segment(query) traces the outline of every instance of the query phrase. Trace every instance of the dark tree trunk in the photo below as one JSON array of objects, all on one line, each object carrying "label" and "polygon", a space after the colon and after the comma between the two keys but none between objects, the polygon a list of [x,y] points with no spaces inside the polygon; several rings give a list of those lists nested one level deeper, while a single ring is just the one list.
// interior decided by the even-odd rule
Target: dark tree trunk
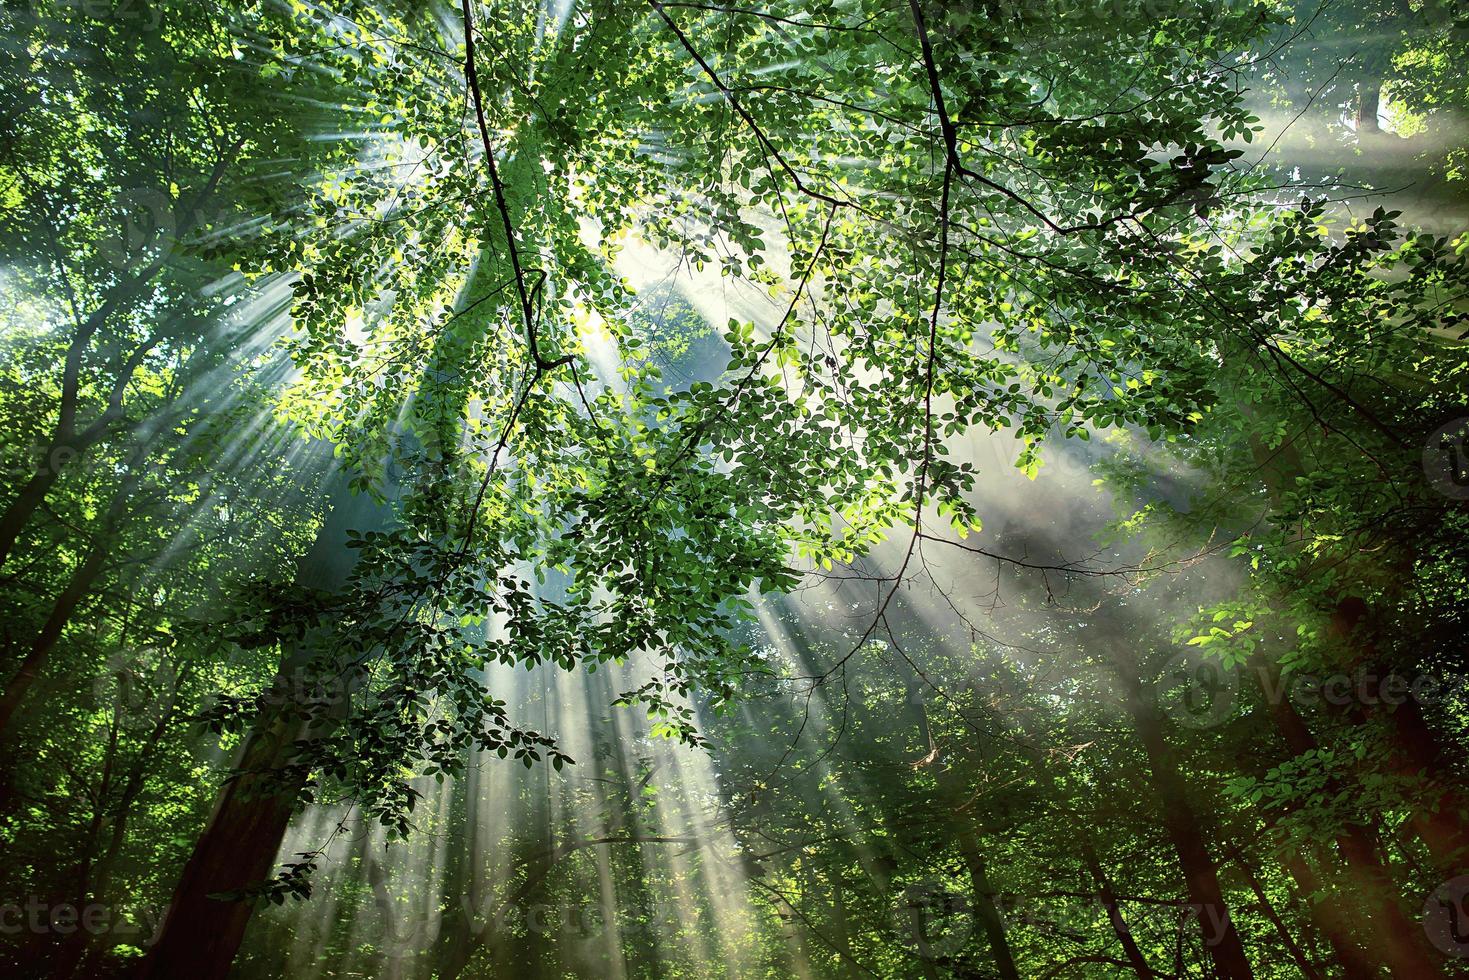
[{"label": "dark tree trunk", "polygon": [[473,932],[468,925],[462,929],[455,929],[449,941],[442,945],[437,961],[439,965],[439,976],[445,980],[457,980],[467,966],[474,952],[489,938],[487,934],[489,926],[478,932]]},{"label": "dark tree trunk", "polygon": [[975,925],[984,932],[994,959],[997,973],[1001,980],[1019,980],[1019,974],[1006,933],[1004,920],[996,903],[993,889],[990,884],[979,831],[971,817],[957,813],[957,804],[963,793],[954,772],[937,748],[923,699],[912,697],[914,692],[922,693],[925,685],[904,659],[897,664],[909,694],[908,702],[913,705],[921,746],[930,754],[945,805],[953,814],[953,835],[971,880],[971,900]]},{"label": "dark tree trunk", "polygon": [[[1362,896],[1370,922],[1373,948],[1380,950],[1383,961],[1396,977],[1430,977],[1443,975],[1422,932],[1403,911],[1398,890],[1388,869],[1379,858],[1371,835],[1359,824],[1347,824],[1337,833],[1337,843],[1346,865],[1353,888]],[[1279,668],[1265,658],[1257,660],[1269,712],[1291,753],[1299,757],[1318,748],[1318,742],[1288,697],[1282,696]],[[1332,781],[1324,788],[1327,793],[1340,793],[1344,788]]]},{"label": "dark tree trunk", "polygon": [[987,866],[978,840],[971,828],[961,828],[957,834],[958,847],[971,879],[971,898],[976,925],[983,929],[995,961],[998,975],[1004,980],[1019,980],[1019,975],[1008,940],[1003,919],[997,907],[987,874]]},{"label": "dark tree trunk", "polygon": [[[1388,764],[1395,775],[1424,785],[1416,795],[1414,812],[1407,825],[1425,844],[1438,871],[1446,877],[1453,877],[1469,869],[1469,800],[1464,791],[1462,781],[1449,762],[1440,737],[1428,724],[1416,695],[1410,692],[1397,704],[1376,704],[1371,715],[1385,723],[1390,745]],[[1384,678],[1393,674],[1378,645],[1379,629],[1366,601],[1351,595],[1339,601],[1332,612],[1328,631],[1334,641],[1346,647],[1352,667]],[[1354,706],[1355,722],[1365,722],[1366,705]],[[1405,569],[1402,574],[1406,578],[1411,572]]]},{"label": "dark tree trunk", "polygon": [[[97,522],[97,531],[82,562],[74,571],[14,675],[7,681],[4,692],[0,697],[0,745],[7,738],[18,711],[35,681],[40,677],[51,654],[79,605],[90,593],[93,585],[104,570],[111,553],[117,531],[137,504],[134,497],[146,471],[140,451],[133,459],[130,471],[115,491],[106,511]],[[0,768],[8,768],[8,762],[0,762]]]},{"label": "dark tree trunk", "polygon": [[223,978],[236,954],[252,912],[252,902],[217,897],[224,893],[245,889],[270,878],[304,777],[283,786],[272,771],[290,761],[296,726],[275,715],[262,717],[248,738],[238,767],[244,774],[225,784],[210,822],[198,841],[175,889],[157,941],[145,959],[139,976],[151,980]]},{"label": "dark tree trunk", "polygon": [[832,908],[835,931],[835,941],[839,948],[842,975],[853,980],[862,976],[851,945],[851,924],[847,902],[847,891],[839,869],[832,877]]},{"label": "dark tree trunk", "polygon": [[[266,711],[256,721],[244,745],[236,768],[241,774],[223,786],[212,815],[184,869],[154,943],[145,958],[139,976],[145,980],[172,980],[179,977],[203,980],[225,977],[239,948],[254,904],[211,897],[258,885],[272,877],[276,859],[306,776],[283,780],[274,773],[294,760],[296,739],[302,734],[299,722],[288,721],[290,706]],[[365,495],[352,496],[339,478],[330,513],[310,551],[301,561],[296,578],[317,588],[338,589],[346,582],[356,550],[344,547],[348,529],[379,529],[386,525],[388,509]],[[274,690],[297,693],[302,688],[291,675],[298,659],[286,657]]]},{"label": "dark tree trunk", "polygon": [[52,459],[66,459],[56,451],[48,450],[30,478],[0,516],[0,568],[4,565],[20,535],[36,511],[45,500],[51,488],[59,477],[60,468]]},{"label": "dark tree trunk", "polygon": [[1095,850],[1089,841],[1082,840],[1082,853],[1097,890],[1097,896],[1107,913],[1109,921],[1129,963],[1138,977],[1147,980],[1152,976],[1154,971],[1149,967],[1122,913],[1115,891]]},{"label": "dark tree trunk", "polygon": [[46,621],[35,638],[16,672],[7,682],[0,700],[0,740],[8,734],[17,713],[33,684],[39,677],[71,617],[105,567],[110,550],[108,540],[95,542],[55,602]]},{"label": "dark tree trunk", "polygon": [[1439,872],[1448,878],[1469,871],[1469,801],[1458,784],[1456,776],[1448,770],[1440,738],[1429,726],[1417,701],[1410,697],[1403,704],[1383,709],[1392,736],[1394,753],[1394,769],[1401,775],[1413,774],[1426,778],[1435,784],[1431,793],[1425,794],[1408,825],[1428,849]]},{"label": "dark tree trunk", "polygon": [[1341,980],[1378,980],[1382,971],[1380,961],[1357,944],[1355,937],[1359,934],[1342,902],[1331,896],[1325,894],[1319,879],[1305,858],[1298,853],[1288,852],[1282,857],[1282,862],[1303,893],[1312,922],[1331,948],[1334,961],[1343,970]]},{"label": "dark tree trunk", "polygon": [[1162,821],[1180,862],[1189,899],[1196,910],[1205,946],[1222,980],[1252,980],[1253,972],[1225,901],[1204,834],[1186,793],[1186,785],[1167,742],[1156,706],[1149,701],[1133,666],[1121,655],[1112,659],[1123,688],[1126,704],[1149,764],[1152,785],[1158,799]]},{"label": "dark tree trunk", "polygon": [[1295,939],[1287,925],[1269,898],[1262,883],[1242,852],[1234,849],[1233,856],[1236,864],[1240,869],[1261,907],[1262,911],[1275,929],[1288,954],[1306,980],[1323,980],[1322,974],[1310,960]]}]

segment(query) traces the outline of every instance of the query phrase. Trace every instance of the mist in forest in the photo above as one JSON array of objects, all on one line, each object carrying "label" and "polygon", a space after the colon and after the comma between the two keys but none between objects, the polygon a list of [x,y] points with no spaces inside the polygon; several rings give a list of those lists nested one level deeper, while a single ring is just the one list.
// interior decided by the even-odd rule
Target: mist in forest
[{"label": "mist in forest", "polygon": [[483,3],[185,4],[61,0],[4,7],[0,122],[0,655],[0,965],[20,977],[459,977],[1422,978],[1469,970],[1469,845],[1464,646],[1469,544],[1469,90],[1462,75],[1469,23],[1443,0],[898,4]]}]

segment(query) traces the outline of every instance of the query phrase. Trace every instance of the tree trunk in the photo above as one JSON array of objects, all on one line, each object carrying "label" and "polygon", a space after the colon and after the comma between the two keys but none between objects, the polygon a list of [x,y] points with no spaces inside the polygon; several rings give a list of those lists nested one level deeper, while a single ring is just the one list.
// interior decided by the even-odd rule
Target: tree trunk
[{"label": "tree trunk", "polygon": [[[295,740],[301,733],[300,724],[288,721],[290,705],[265,712],[256,721],[243,747],[237,768],[242,774],[224,785],[207,826],[201,834],[177,884],[156,938],[141,967],[140,980],[170,980],[177,977],[206,980],[225,977],[240,945],[254,904],[211,897],[257,885],[270,878],[305,776],[300,775],[287,782],[271,777],[272,772],[293,761]],[[357,550],[344,547],[348,529],[379,529],[387,524],[387,508],[364,496],[352,496],[342,478],[337,479],[331,512],[297,572],[298,581],[320,588],[340,588],[347,579]],[[297,693],[301,687],[291,675],[298,658],[286,657],[274,690]]]},{"label": "tree trunk", "polygon": [[136,348],[121,367],[101,416],[78,432],[77,425],[82,365],[93,338],[111,316],[128,305],[141,294],[161,268],[161,260],[152,263],[118,285],[78,327],[64,362],[57,421],[48,445],[35,473],[0,516],[0,569],[5,565],[21,533],[44,501],[63,468],[106,436],[112,423],[122,414],[122,401],[127,384],[145,356],[157,342],[156,337]]},{"label": "tree trunk", "polygon": [[[1411,978],[1443,975],[1422,933],[1403,911],[1391,872],[1378,857],[1373,839],[1361,825],[1347,824],[1338,831],[1336,839],[1354,888],[1363,898],[1368,916],[1373,948],[1381,950],[1383,961],[1396,976]],[[1318,748],[1318,742],[1281,687],[1279,668],[1265,657],[1256,660],[1260,672],[1269,712],[1291,753],[1299,757]],[[1330,780],[1324,790],[1328,794],[1341,793],[1344,787]]]},{"label": "tree trunk", "polygon": [[59,476],[60,468],[52,459],[64,459],[56,451],[48,450],[36,470],[14,499],[0,516],[0,568],[4,565],[20,535],[36,511],[44,501]]},{"label": "tree trunk", "polygon": [[1439,872],[1448,878],[1469,871],[1469,802],[1446,765],[1441,741],[1429,726],[1417,701],[1410,696],[1403,704],[1382,709],[1390,727],[1394,751],[1393,768],[1401,775],[1419,775],[1433,782],[1436,792],[1425,794],[1421,801],[1427,809],[1415,809],[1408,825],[1428,849]]},{"label": "tree trunk", "polygon": [[[258,787],[259,779],[246,775],[226,785],[185,869],[154,945],[143,961],[141,980],[171,980],[176,977],[203,980],[223,979],[240,945],[252,910],[251,903],[222,901],[208,896],[255,884],[269,877],[302,786],[300,782],[252,793],[245,790]],[[297,580],[316,588],[338,589],[347,581],[358,551],[346,547],[347,530],[380,530],[388,526],[394,511],[392,503],[376,504],[369,497],[348,494],[345,477],[338,475],[331,512],[298,570]],[[284,725],[276,713],[259,718],[244,748],[242,770],[276,768],[291,761],[294,730]],[[458,301],[463,312],[490,277],[503,257],[494,246],[487,246]],[[532,155],[512,155],[511,160],[534,180],[543,176]],[[424,384],[445,384],[445,378],[433,376],[432,366]],[[457,331],[440,335],[440,342],[454,342]],[[294,691],[299,687],[288,678],[283,690]],[[397,488],[390,488],[388,497],[397,497]],[[450,451],[449,445],[428,448]],[[459,390],[457,397],[467,398],[467,391]]]},{"label": "tree trunk", "polygon": [[242,941],[253,907],[251,902],[215,897],[255,885],[270,877],[305,775],[286,785],[272,778],[272,771],[290,761],[297,727],[275,713],[262,717],[248,738],[238,767],[245,773],[225,784],[208,826],[201,835],[177,885],[156,942],[144,960],[139,976],[148,980],[171,980],[182,977],[202,979],[225,977]]},{"label": "tree trunk", "polygon": [[1240,869],[1252,891],[1260,904],[1262,911],[1275,929],[1292,960],[1306,980],[1323,980],[1322,975],[1295,940],[1286,924],[1270,900],[1259,878],[1247,862],[1243,853],[1237,849],[1233,849],[1232,853],[1235,863]]},{"label": "tree trunk", "polygon": [[[109,829],[107,845],[98,859],[92,860],[89,853],[84,859],[78,874],[77,907],[83,909],[96,898],[105,894],[126,836],[126,829],[133,805],[143,788],[147,777],[149,764],[175,716],[177,693],[176,688],[128,771]],[[78,929],[65,941],[52,966],[52,980],[68,980],[76,974],[92,948],[96,937],[85,929]]]},{"label": "tree trunk", "polygon": [[1090,841],[1083,839],[1082,846],[1083,857],[1093,878],[1097,891],[1097,896],[1107,913],[1109,921],[1130,965],[1141,980],[1148,980],[1155,973],[1148,965],[1123,915],[1111,882],[1104,869]]},{"label": "tree trunk", "polygon": [[840,868],[832,876],[832,909],[835,932],[835,941],[839,948],[839,958],[842,975],[853,980],[861,976],[851,945],[851,932],[852,928],[849,914],[845,887]]},{"label": "tree trunk", "polygon": [[971,828],[962,828],[956,833],[959,849],[971,879],[971,899],[973,903],[975,923],[983,929],[995,961],[998,975],[1004,980],[1019,980],[1019,975],[1008,940],[1003,919],[994,901],[994,894],[987,877],[987,866],[977,839]]},{"label": "tree trunk", "polygon": [[958,800],[963,796],[962,787],[956,784],[954,772],[938,750],[923,699],[912,695],[924,689],[921,681],[907,661],[900,658],[897,667],[904,680],[908,696],[905,700],[913,706],[921,745],[931,756],[943,801],[953,815],[953,835],[971,880],[971,898],[974,922],[985,934],[1000,977],[1004,980],[1019,980],[1019,974],[1006,933],[1004,920],[994,900],[994,892],[990,885],[979,832],[970,817],[957,813]]},{"label": "tree trunk", "polygon": [[[489,933],[493,930],[493,923],[487,925],[478,932],[473,931],[472,923],[466,923],[465,928],[453,930],[448,941],[442,944],[436,960],[438,964],[438,975],[444,980],[457,980],[467,966],[474,952],[490,937]],[[462,912],[463,917],[468,920],[468,912]]]},{"label": "tree trunk", "polygon": [[[41,675],[51,654],[80,603],[90,593],[92,586],[105,568],[117,531],[136,504],[134,496],[146,472],[141,449],[133,458],[128,474],[115,490],[107,510],[97,522],[97,530],[86,555],[55,602],[49,615],[15,674],[10,678],[0,699],[0,745],[7,738],[16,715],[33,684]],[[8,763],[0,763],[0,768],[8,767]]]},{"label": "tree trunk", "polygon": [[[1446,877],[1454,877],[1469,868],[1469,803],[1460,778],[1446,757],[1441,740],[1427,722],[1417,697],[1410,692],[1396,705],[1383,703],[1372,706],[1371,715],[1385,722],[1390,745],[1388,766],[1396,776],[1426,784],[1414,797],[1415,808],[1407,824],[1428,849],[1438,871]],[[1383,665],[1371,609],[1361,597],[1350,596],[1340,600],[1332,612],[1328,631],[1333,640],[1348,649],[1347,660],[1351,668],[1384,677],[1392,675],[1391,665]],[[1361,724],[1366,705],[1358,707],[1355,721]]]},{"label": "tree trunk", "polygon": [[1361,79],[1358,85],[1358,102],[1355,122],[1357,133],[1361,136],[1377,135],[1381,133],[1378,117],[1380,106],[1382,79],[1375,77]]},{"label": "tree trunk", "polygon": [[1163,732],[1161,720],[1156,708],[1147,698],[1134,668],[1122,655],[1113,657],[1113,665],[1122,683],[1126,704],[1149,764],[1153,789],[1157,795],[1163,824],[1174,847],[1183,872],[1188,896],[1196,911],[1205,946],[1222,980],[1253,980],[1253,972],[1227,906],[1204,835],[1187,795],[1186,786]]},{"label": "tree trunk", "polygon": [[17,712],[34,682],[38,679],[72,615],[103,570],[110,551],[110,535],[92,545],[82,563],[77,567],[68,583],[56,600],[45,623],[33,641],[17,672],[7,682],[0,700],[0,740],[9,733]]},{"label": "tree trunk", "polygon": [[1335,962],[1343,971],[1341,980],[1376,980],[1381,974],[1380,962],[1360,947],[1353,938],[1358,934],[1341,902],[1325,895],[1319,879],[1304,857],[1295,852],[1286,852],[1282,858],[1282,862],[1304,894],[1311,920],[1331,948]]}]

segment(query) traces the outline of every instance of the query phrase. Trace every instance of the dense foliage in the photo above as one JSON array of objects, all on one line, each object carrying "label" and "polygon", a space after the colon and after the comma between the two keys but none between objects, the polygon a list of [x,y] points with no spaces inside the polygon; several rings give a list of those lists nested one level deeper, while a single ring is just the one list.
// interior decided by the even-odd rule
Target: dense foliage
[{"label": "dense foliage", "polygon": [[1469,271],[1463,15],[1440,0],[1106,0],[535,3],[39,0],[0,7],[0,292],[0,680],[0,964],[22,976],[1345,977],[1457,976],[1469,954],[1469,798],[1463,654],[1469,591]]}]

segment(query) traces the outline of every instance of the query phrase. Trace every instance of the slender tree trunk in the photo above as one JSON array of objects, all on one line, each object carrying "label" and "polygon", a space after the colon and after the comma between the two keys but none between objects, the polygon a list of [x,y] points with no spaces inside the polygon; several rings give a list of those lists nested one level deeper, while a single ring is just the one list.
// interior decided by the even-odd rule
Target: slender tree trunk
[{"label": "slender tree trunk", "polygon": [[[1381,863],[1364,828],[1355,825],[1344,828],[1337,838],[1341,853],[1347,863],[1351,885],[1365,900],[1371,958],[1359,952],[1347,937],[1353,932],[1334,902],[1329,910],[1320,902],[1312,902],[1313,914],[1351,978],[1376,976],[1374,958],[1386,963],[1396,977],[1429,977],[1442,975],[1421,931],[1404,915],[1390,871]],[[1264,655],[1257,655],[1254,663],[1261,680],[1269,713],[1292,754],[1299,756],[1316,748],[1316,740],[1281,686],[1279,665]],[[1278,504],[1284,491],[1305,468],[1295,452],[1271,454],[1257,433],[1250,434],[1251,451],[1273,503]],[[1361,600],[1346,597],[1337,604],[1329,630],[1338,641],[1348,641],[1366,610]],[[1359,132],[1376,131],[1376,113],[1380,80],[1365,80],[1361,89],[1362,101],[1359,105]],[[1314,878],[1305,862],[1296,857],[1288,866],[1302,887],[1309,892],[1317,892],[1305,882]],[[1255,415],[1248,404],[1240,407],[1247,419]]]},{"label": "slender tree trunk", "polygon": [[1234,848],[1232,852],[1235,864],[1239,867],[1249,886],[1260,904],[1262,911],[1275,929],[1292,960],[1306,980],[1323,980],[1322,974],[1310,960],[1296,941],[1291,932],[1269,898],[1262,883],[1242,852]]},{"label": "slender tree trunk", "polygon": [[[135,494],[146,472],[141,450],[134,458],[128,474],[117,487],[106,511],[97,522],[98,528],[85,557],[53,604],[51,611],[14,675],[7,681],[4,692],[0,697],[0,745],[8,738],[13,721],[32,686],[42,673],[51,654],[79,605],[90,593],[95,582],[104,570],[112,549],[116,532],[136,505]],[[8,765],[0,761],[0,769]]]},{"label": "slender tree trunk", "polygon": [[[1404,912],[1400,903],[1400,894],[1389,869],[1380,860],[1372,837],[1358,824],[1347,824],[1337,832],[1337,842],[1354,888],[1363,897],[1373,939],[1371,947],[1380,950],[1383,961],[1396,977],[1410,978],[1439,976],[1443,973],[1428,945],[1424,933]],[[1288,697],[1282,696],[1279,668],[1267,658],[1257,660],[1270,714],[1291,753],[1298,757],[1319,749],[1318,742]],[[1330,780],[1325,790],[1328,794],[1341,792],[1344,788]]]},{"label": "slender tree trunk", "polygon": [[983,929],[995,961],[998,975],[1004,980],[1019,980],[1019,974],[1006,933],[1003,917],[996,905],[987,874],[987,866],[978,840],[971,828],[961,828],[956,834],[959,849],[971,879],[971,897],[976,925]]},{"label": "slender tree trunk", "polygon": [[[174,716],[178,694],[176,690],[169,695],[166,706],[129,769],[113,814],[106,847],[94,862],[88,854],[80,868],[77,892],[77,908],[82,909],[105,893],[126,837],[126,830],[133,806],[145,783],[149,765]],[[96,937],[84,929],[77,929],[63,944],[53,964],[51,980],[68,980],[75,975],[91,949]]]},{"label": "slender tree trunk", "polygon": [[1082,854],[1095,883],[1098,897],[1107,913],[1109,921],[1130,965],[1141,980],[1148,980],[1154,974],[1137,944],[1123,915],[1111,882],[1090,841],[1082,839]]},{"label": "slender tree trunk", "polygon": [[962,787],[956,784],[954,772],[938,750],[922,696],[925,687],[905,660],[900,660],[898,668],[904,679],[909,703],[913,705],[921,745],[931,756],[942,796],[949,809],[954,812],[952,833],[970,877],[972,910],[975,925],[985,933],[1000,980],[1019,980],[1019,974],[1006,933],[1004,920],[996,903],[993,889],[990,884],[980,835],[971,818],[957,813],[957,802],[962,795]]},{"label": "slender tree trunk", "polygon": [[32,643],[18,670],[7,682],[0,700],[0,740],[8,735],[17,713],[33,684],[40,676],[51,654],[75,611],[104,569],[110,553],[110,535],[92,545],[82,563],[76,568],[66,586],[56,600],[46,621]]},{"label": "slender tree trunk", "polygon": [[97,419],[79,430],[77,420],[79,406],[82,365],[94,337],[110,317],[132,303],[146,288],[161,268],[161,261],[156,261],[119,284],[77,328],[64,361],[56,425],[35,473],[0,515],[0,569],[6,564],[21,533],[44,501],[64,468],[105,437],[123,409],[122,401],[128,383],[146,355],[158,342],[156,337],[136,348],[123,365],[113,383],[105,409]]},{"label": "slender tree trunk", "polygon": [[843,954],[839,957],[843,976],[854,979],[863,976],[858,968],[851,944],[851,923],[847,905],[846,888],[842,878],[840,869],[832,875],[832,907],[835,930],[835,940]]},{"label": "slender tree trunk", "polygon": [[1222,980],[1252,980],[1253,972],[1223,894],[1204,834],[1187,795],[1185,782],[1176,765],[1156,708],[1148,699],[1134,668],[1122,655],[1113,658],[1114,667],[1122,683],[1126,704],[1149,764],[1153,789],[1157,795],[1162,821],[1180,862],[1189,899],[1196,910],[1205,946]]},{"label": "slender tree trunk", "polygon": [[[1410,694],[1401,705],[1386,707],[1377,713],[1385,716],[1395,751],[1390,762],[1399,775],[1418,775],[1431,781],[1433,791],[1421,795],[1428,808],[1416,808],[1408,824],[1428,848],[1440,872],[1450,877],[1469,868],[1469,797],[1444,758],[1441,740],[1431,731],[1416,700]],[[1272,454],[1256,430],[1249,437],[1252,455],[1271,499],[1277,504],[1296,476],[1307,469],[1292,445],[1288,443]],[[1285,712],[1278,712],[1275,702],[1285,697],[1279,683],[1279,667],[1257,655],[1256,668],[1271,683],[1265,693],[1278,725],[1297,755],[1316,744],[1292,706],[1284,704]],[[1368,605],[1359,597],[1345,596],[1338,601],[1332,613],[1328,631],[1336,642],[1351,646],[1369,617]],[[1375,666],[1380,659],[1368,635],[1365,652],[1349,657],[1352,667]],[[1376,111],[1382,80],[1363,81],[1363,93],[1370,93],[1372,130],[1376,131]],[[1246,419],[1255,417],[1250,405],[1240,406]],[[1400,572],[1405,579],[1412,569],[1405,567]]]},{"label": "slender tree trunk", "polygon": [[1336,898],[1326,895],[1319,879],[1303,856],[1295,852],[1286,852],[1281,861],[1305,896],[1307,909],[1313,923],[1331,948],[1335,962],[1343,971],[1341,980],[1378,980],[1382,971],[1380,962],[1357,944],[1355,937],[1361,933],[1353,927],[1351,919],[1342,903]]},{"label": "slender tree trunk", "polygon": [[20,535],[34,514],[45,500],[51,488],[59,477],[60,467],[52,461],[66,458],[53,449],[48,449],[30,478],[0,516],[0,568],[4,565]]},{"label": "slender tree trunk", "polygon": [[480,910],[474,883],[479,847],[474,802],[478,795],[479,771],[475,765],[472,750],[469,750],[465,772],[450,782],[451,799],[449,824],[446,838],[459,842],[459,846],[449,849],[440,890],[440,906],[444,911],[434,943],[431,959],[436,975],[446,980],[462,971],[469,958],[468,942],[474,919]]},{"label": "slender tree trunk", "polygon": [[1384,960],[1394,976],[1406,980],[1444,976],[1444,971],[1428,945],[1423,929],[1405,914],[1397,898],[1397,890],[1386,867],[1379,861],[1372,839],[1358,827],[1339,836],[1338,843],[1349,871],[1367,898],[1373,933],[1380,942]]},{"label": "slender tree trunk", "polygon": [[437,961],[439,965],[439,976],[444,980],[456,980],[462,974],[478,947],[493,937],[494,923],[489,923],[476,932],[468,928],[454,930],[449,941],[443,945]]}]

